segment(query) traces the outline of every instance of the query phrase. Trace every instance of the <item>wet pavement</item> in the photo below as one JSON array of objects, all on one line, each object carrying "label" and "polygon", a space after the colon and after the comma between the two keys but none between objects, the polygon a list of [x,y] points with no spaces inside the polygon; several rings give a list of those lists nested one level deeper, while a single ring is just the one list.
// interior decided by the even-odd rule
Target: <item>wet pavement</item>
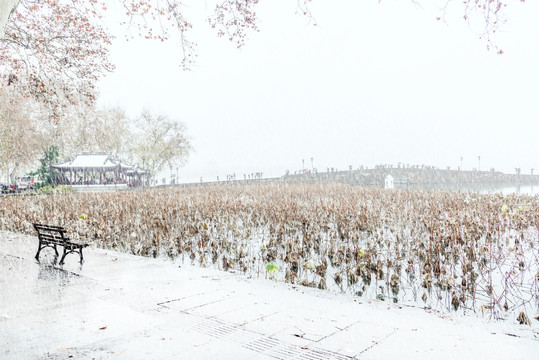
[{"label": "wet pavement", "polygon": [[0,358],[5,359],[341,359],[383,359],[394,357],[401,359],[452,359],[456,358],[535,359],[539,353],[539,333],[536,319],[533,326],[520,325],[507,321],[497,322],[472,316],[457,316],[377,301],[369,302],[345,295],[266,280],[263,276],[252,280],[241,274],[193,266],[187,262],[145,258],[99,249],[84,249],[85,263],[80,267],[77,254],[68,255],[63,267],[54,266],[52,249],[42,250],[40,264],[34,259],[38,238],[0,231]]}]

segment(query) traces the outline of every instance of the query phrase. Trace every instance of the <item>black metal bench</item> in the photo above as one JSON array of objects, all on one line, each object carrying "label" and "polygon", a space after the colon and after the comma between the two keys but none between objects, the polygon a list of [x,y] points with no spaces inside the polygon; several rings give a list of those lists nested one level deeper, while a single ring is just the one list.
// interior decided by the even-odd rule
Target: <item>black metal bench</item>
[{"label": "black metal bench", "polygon": [[80,263],[83,264],[83,254],[82,249],[89,244],[75,242],[71,241],[70,238],[65,235],[67,231],[63,227],[39,224],[32,224],[37,232],[39,241],[38,251],[35,257],[38,261],[41,250],[47,247],[53,248],[58,258],[58,253],[57,246],[63,246],[64,250],[59,265],[63,265],[66,255],[72,253],[79,253],[80,257]]}]

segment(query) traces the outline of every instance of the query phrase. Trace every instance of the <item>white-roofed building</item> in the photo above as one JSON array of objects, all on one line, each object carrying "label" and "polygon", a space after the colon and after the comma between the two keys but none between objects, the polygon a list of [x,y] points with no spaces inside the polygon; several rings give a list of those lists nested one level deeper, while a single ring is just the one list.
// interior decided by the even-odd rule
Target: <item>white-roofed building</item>
[{"label": "white-roofed building", "polygon": [[59,175],[57,181],[58,184],[75,186],[116,185],[135,186],[140,186],[145,184],[148,172],[123,163],[114,158],[111,154],[102,152],[95,153],[83,152],[58,164],[50,166],[58,171]]}]

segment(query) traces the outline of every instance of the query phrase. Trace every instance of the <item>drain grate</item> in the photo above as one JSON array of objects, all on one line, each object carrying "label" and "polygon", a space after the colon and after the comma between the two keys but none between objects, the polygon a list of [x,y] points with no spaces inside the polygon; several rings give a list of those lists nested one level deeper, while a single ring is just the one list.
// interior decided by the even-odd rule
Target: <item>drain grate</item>
[{"label": "drain grate", "polygon": [[314,347],[302,347],[285,342],[260,333],[245,329],[240,325],[214,318],[191,313],[187,310],[179,310],[165,306],[161,304],[148,303],[130,296],[118,290],[112,289],[105,294],[98,296],[102,300],[128,307],[133,310],[167,320],[186,324],[186,329],[194,331],[219,339],[234,342],[254,352],[266,355],[276,359],[322,360],[326,359],[345,360],[349,360],[354,358],[342,354]]},{"label": "drain grate", "polygon": [[296,346],[260,333],[245,329],[240,325],[231,323],[218,319],[177,311],[172,309],[172,313],[166,314],[167,317],[185,320],[190,329],[219,339],[237,343],[254,352],[263,354],[278,359],[286,360],[291,359],[316,360],[332,359],[339,360],[349,360],[354,358],[345,355],[318,348]]},{"label": "drain grate", "polygon": [[354,358],[345,355],[317,348],[295,346],[269,337],[262,337],[254,341],[243,345],[244,347],[253,351],[267,355],[277,359],[292,359],[315,360],[324,360],[328,359],[345,360],[349,360]]},{"label": "drain grate", "polygon": [[149,313],[153,312],[159,308],[158,306],[152,303],[149,303],[131,296],[124,294],[119,290],[113,289],[109,289],[106,294],[98,296],[98,298],[105,301],[114,303],[119,305],[124,306],[136,311],[145,313]]}]

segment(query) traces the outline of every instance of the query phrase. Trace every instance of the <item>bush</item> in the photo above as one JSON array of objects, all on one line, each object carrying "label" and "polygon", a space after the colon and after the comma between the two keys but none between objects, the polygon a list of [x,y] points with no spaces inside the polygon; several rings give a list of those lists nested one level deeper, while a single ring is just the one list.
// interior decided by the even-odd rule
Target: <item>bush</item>
[{"label": "bush", "polygon": [[51,185],[45,185],[35,190],[35,193],[39,195],[61,194],[64,194],[73,192],[73,190],[71,186],[59,185],[55,186]]}]

